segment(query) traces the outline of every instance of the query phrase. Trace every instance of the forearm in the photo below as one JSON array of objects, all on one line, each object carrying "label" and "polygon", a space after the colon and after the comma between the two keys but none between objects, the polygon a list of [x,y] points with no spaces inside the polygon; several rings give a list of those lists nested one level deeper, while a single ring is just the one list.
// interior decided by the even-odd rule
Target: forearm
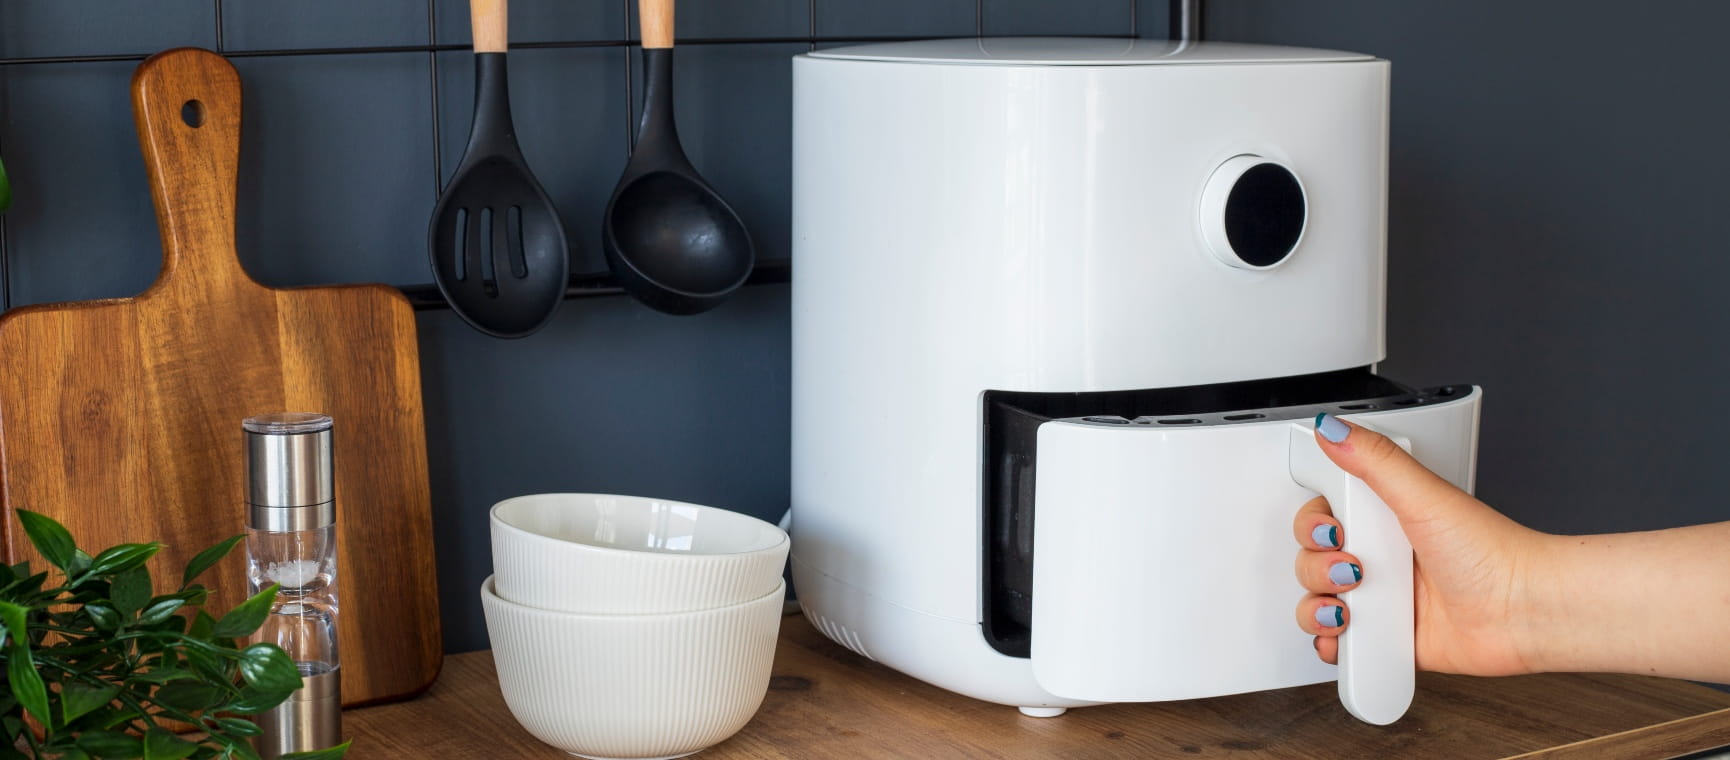
[{"label": "forearm", "polygon": [[1730,522],[1658,531],[1584,536],[1547,536],[1524,570],[1525,658],[1534,670],[1639,673],[1730,684],[1730,598]]}]

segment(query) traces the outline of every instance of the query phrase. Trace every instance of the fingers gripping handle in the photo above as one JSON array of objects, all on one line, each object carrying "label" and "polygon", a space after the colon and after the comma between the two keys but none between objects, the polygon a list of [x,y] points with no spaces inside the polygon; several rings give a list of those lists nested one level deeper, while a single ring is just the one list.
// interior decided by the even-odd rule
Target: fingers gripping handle
[{"label": "fingers gripping handle", "polygon": [[[1293,423],[1290,432],[1290,474],[1295,482],[1326,497],[1342,527],[1348,547],[1364,564],[1364,579],[1357,588],[1339,595],[1351,613],[1350,624],[1340,638],[1338,683],[1341,702],[1352,715],[1370,724],[1387,725],[1399,719],[1410,706],[1415,690],[1415,634],[1412,549],[1394,513],[1363,481],[1344,472],[1323,453],[1310,426]],[[1391,436],[1403,448],[1409,449],[1409,441]]]}]

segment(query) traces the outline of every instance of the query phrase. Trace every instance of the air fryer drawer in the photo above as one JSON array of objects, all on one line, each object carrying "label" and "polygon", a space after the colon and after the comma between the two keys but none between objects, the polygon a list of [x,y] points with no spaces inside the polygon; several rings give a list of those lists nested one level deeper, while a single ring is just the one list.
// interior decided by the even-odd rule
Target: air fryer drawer
[{"label": "air fryer drawer", "polygon": [[[1075,424],[1099,429],[1164,436],[1177,431],[1207,431],[1240,426],[1277,424],[1312,419],[1321,411],[1354,419],[1359,415],[1383,428],[1384,422],[1422,411],[1422,419],[1448,423],[1414,438],[1418,458],[1460,487],[1470,490],[1473,484],[1478,392],[1470,385],[1450,385],[1416,390],[1360,368],[1302,376],[1200,386],[1084,393],[985,392],[982,472],[983,548],[982,631],[988,643],[999,653],[1016,657],[1030,657],[1033,628],[1036,513],[1044,514],[1044,505],[1036,504],[1039,430],[1047,424]],[[1163,487],[1144,480],[1157,468],[1131,461],[1108,466],[1102,461],[1091,477],[1123,483],[1128,498]],[[1245,460],[1242,466],[1265,469],[1275,465]],[[1294,513],[1301,501],[1274,507]],[[1283,536],[1289,533],[1289,518],[1276,526]],[[1428,411],[1443,406],[1454,407],[1437,415]],[[1157,550],[1157,539],[1147,549]]]}]

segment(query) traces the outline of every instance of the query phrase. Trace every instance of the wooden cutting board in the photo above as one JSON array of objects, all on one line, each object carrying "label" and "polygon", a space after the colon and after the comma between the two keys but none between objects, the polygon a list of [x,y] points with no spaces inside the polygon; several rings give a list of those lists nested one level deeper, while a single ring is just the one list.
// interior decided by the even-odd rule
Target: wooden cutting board
[{"label": "wooden cutting board", "polygon": [[[159,222],[164,256],[160,278],[135,298],[21,307],[0,315],[0,501],[5,561],[38,560],[13,513],[17,508],[41,512],[66,524],[81,547],[93,553],[114,543],[160,541],[167,547],[150,563],[160,591],[170,589],[195,553],[245,529],[242,419],[274,411],[318,411],[333,417],[340,609],[339,638],[345,705],[413,696],[432,684],[442,660],[415,320],[406,298],[386,285],[358,285],[273,289],[255,283],[238,264],[234,229],[241,104],[239,75],[226,58],[187,47],[158,53],[138,66],[132,85],[134,113]],[[238,549],[202,579],[212,588],[208,609],[218,615],[246,597],[244,553]]]}]

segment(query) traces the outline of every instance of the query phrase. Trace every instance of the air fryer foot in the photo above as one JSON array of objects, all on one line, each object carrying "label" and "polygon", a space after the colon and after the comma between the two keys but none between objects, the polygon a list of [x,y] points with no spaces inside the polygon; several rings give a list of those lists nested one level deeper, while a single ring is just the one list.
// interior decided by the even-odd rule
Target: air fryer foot
[{"label": "air fryer foot", "polygon": [[1068,708],[1060,707],[1023,706],[1018,708],[1021,713],[1029,717],[1042,718],[1051,718],[1063,715]]}]

